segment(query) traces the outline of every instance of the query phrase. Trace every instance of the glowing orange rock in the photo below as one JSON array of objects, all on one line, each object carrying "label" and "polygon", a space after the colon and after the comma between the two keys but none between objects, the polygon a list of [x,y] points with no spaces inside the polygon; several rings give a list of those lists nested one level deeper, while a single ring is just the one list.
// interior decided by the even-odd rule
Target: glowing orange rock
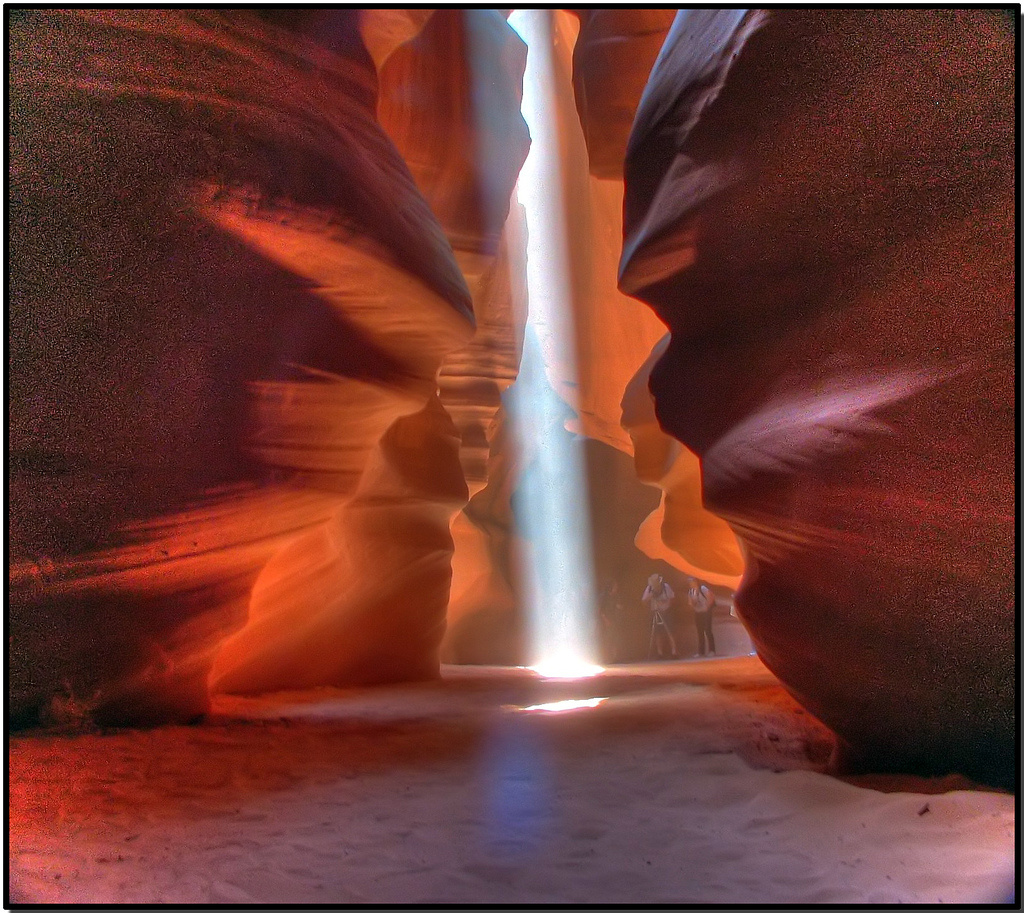
[{"label": "glowing orange rock", "polygon": [[700,461],[691,451],[663,431],[657,421],[653,399],[648,389],[651,369],[667,348],[669,340],[667,335],[654,349],[650,356],[628,385],[624,394],[622,423],[630,435],[634,445],[634,462],[637,478],[663,490],[659,508],[648,516],[637,531],[636,544],[650,558],[664,561],[686,575],[692,575],[713,584],[733,588],[739,585],[745,562],[735,535],[726,522],[703,506]]},{"label": "glowing orange rock", "polygon": [[458,427],[463,440],[462,457],[473,494],[486,481],[487,430],[498,408],[500,391],[514,380],[518,366],[525,315],[522,220],[512,219],[510,238],[504,234],[514,184],[529,147],[529,134],[520,110],[526,47],[497,10],[437,9],[418,36],[393,52],[380,72],[379,120],[406,160],[422,194],[443,227],[473,297],[477,331],[468,343],[445,357],[439,380],[443,404]]},{"label": "glowing orange rock", "polygon": [[[375,114],[376,78],[355,11],[30,10],[11,16],[11,178],[11,693],[13,714],[27,718],[61,690],[86,709],[119,721],[192,716],[206,708],[206,676],[221,641],[246,620],[250,591],[270,561],[277,574],[296,544],[330,530],[354,493],[408,532],[421,521],[387,501],[394,477],[381,469],[374,489],[364,475],[368,464],[416,462],[403,437],[435,428],[442,451],[450,431],[432,411],[439,362],[472,335],[471,299],[448,242]],[[423,533],[429,559],[412,574],[426,602],[398,609],[409,647],[374,676],[421,674],[434,664],[448,576],[436,535]],[[457,473],[423,513],[447,535],[447,521],[435,518],[466,494]],[[395,620],[350,608],[338,623],[350,631],[359,617],[365,639],[383,636]],[[324,618],[315,573],[302,588],[309,617]],[[354,649],[335,669],[357,670],[362,654]]]},{"label": "glowing orange rock", "polygon": [[[513,184],[529,144],[519,109],[525,50],[502,16],[492,10],[438,10],[406,41],[375,57],[379,72],[378,118],[407,162],[418,187],[452,243],[459,266],[473,295],[478,329],[473,338],[444,353],[439,392],[425,410],[391,424],[380,445],[364,463],[357,495],[331,521],[305,534],[268,564],[255,584],[249,624],[223,646],[213,670],[213,687],[237,693],[321,684],[363,683],[437,675],[439,644],[446,625],[453,543],[450,515],[486,482],[487,430],[498,407],[499,391],[514,378],[519,350],[509,243],[501,237]],[[362,33],[373,49],[382,11],[365,11],[360,21]],[[405,351],[436,352],[437,339],[425,338]],[[434,385],[439,358],[433,354],[423,374]],[[458,540],[463,541],[473,525],[456,522]],[[385,38],[410,27],[400,18]],[[411,325],[414,332],[432,332],[427,322]]]},{"label": "glowing orange rock", "polygon": [[802,702],[842,736],[850,760],[876,766],[960,771],[1008,783],[1015,750],[1014,590],[1013,73],[1014,39],[1010,17],[988,11],[698,11],[680,12],[653,71],[634,125],[626,161],[625,239],[620,288],[645,299],[668,322],[673,337],[650,377],[660,423],[702,459],[705,503],[740,533],[750,564],[736,602],[764,660]]},{"label": "glowing orange rock", "polygon": [[524,283],[525,236],[519,206],[510,211],[510,197],[530,140],[520,109],[526,47],[496,10],[437,10],[418,36],[392,53],[380,71],[379,119],[408,163],[418,185],[452,243],[456,259],[472,293],[477,330],[472,340],[444,358],[438,380],[442,404],[461,436],[459,456],[473,503],[451,521],[455,549],[443,656],[449,660],[466,659],[465,649],[452,647],[467,617],[483,613],[483,649],[494,659],[516,659],[502,649],[514,643],[508,629],[485,622],[496,614],[517,625],[518,614],[508,553],[512,536],[506,487],[500,480],[515,464],[512,445],[501,433],[501,394],[515,378],[518,369],[526,310]]},{"label": "glowing orange rock", "polygon": [[415,37],[392,52],[380,69],[379,121],[404,157],[417,184],[456,251],[495,254],[509,207],[509,200],[531,140],[520,110],[526,46],[496,9],[438,9]]},{"label": "glowing orange rock", "polygon": [[248,693],[331,684],[371,683],[435,677],[449,591],[452,540],[448,527],[452,513],[465,502],[466,490],[458,458],[458,436],[450,419],[435,396],[421,412],[394,421],[370,456],[355,495],[331,518],[295,537],[268,562],[253,585],[248,624],[222,645],[211,673],[215,690]]}]

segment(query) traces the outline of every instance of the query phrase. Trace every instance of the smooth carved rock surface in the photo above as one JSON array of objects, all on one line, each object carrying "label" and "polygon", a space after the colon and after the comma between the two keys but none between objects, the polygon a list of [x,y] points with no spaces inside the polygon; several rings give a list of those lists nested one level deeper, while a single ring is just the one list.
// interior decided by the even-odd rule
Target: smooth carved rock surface
[{"label": "smooth carved rock surface", "polygon": [[[379,119],[404,156],[419,187],[446,232],[473,297],[477,331],[470,342],[445,356],[438,378],[441,402],[460,434],[459,456],[471,501],[452,521],[452,579],[442,657],[449,661],[519,661],[521,645],[512,632],[522,624],[512,559],[517,539],[512,523],[508,484],[518,470],[515,442],[505,433],[501,396],[518,374],[526,315],[525,264],[525,224],[520,205],[509,202],[531,140],[520,110],[527,47],[496,10],[437,10],[417,37],[394,51],[380,70]],[[480,633],[472,645],[467,646],[466,627]]]},{"label": "smooth carved rock surface", "polygon": [[625,238],[620,287],[648,302],[672,329],[671,343],[651,374],[659,422],[703,459],[705,503],[738,530],[751,563],[736,603],[764,661],[802,702],[844,738],[851,760],[880,766],[959,770],[993,781],[1012,783],[1015,752],[1014,441],[1014,35],[1009,15],[985,10],[797,11],[700,10],[679,13],[642,97],[626,160]]},{"label": "smooth carved rock surface", "polygon": [[[424,8],[399,9],[387,8],[359,9],[358,29],[363,44],[379,72],[392,53],[403,45],[415,38],[433,15],[435,10]],[[316,11],[320,16],[325,15],[325,11]]]},{"label": "smooth carved rock surface", "polygon": [[[439,375],[440,399],[425,413],[395,423],[384,440],[415,433],[415,448],[381,450],[366,467],[360,491],[334,524],[313,532],[266,568],[254,590],[249,627],[226,644],[213,671],[214,687],[234,692],[293,687],[300,681],[310,684],[388,680],[436,674],[438,648],[447,623],[462,613],[465,591],[487,576],[499,556],[472,548],[482,531],[461,513],[452,525],[459,557],[452,576],[453,538],[448,529],[452,513],[487,483],[488,435],[499,407],[499,394],[516,376],[525,312],[521,284],[523,237],[516,218],[508,220],[510,195],[530,141],[520,110],[525,47],[500,14],[492,10],[437,10],[411,39],[374,58],[379,68],[378,120],[395,144],[454,249],[456,260],[473,298],[477,331],[471,340],[445,354]],[[387,477],[373,467],[380,459],[408,484],[378,491]],[[369,10],[360,20],[363,37],[369,41],[380,16]],[[485,590],[489,605],[498,603],[507,589],[499,586]]]},{"label": "smooth carved rock surface", "polygon": [[622,425],[629,433],[634,446],[633,459],[636,478],[663,491],[660,504],[639,526],[635,543],[650,558],[664,561],[683,573],[701,578],[711,584],[735,589],[739,585],[744,567],[744,559],[735,534],[727,522],[704,507],[702,499],[701,466],[696,455],[662,430],[657,420],[654,401],[648,388],[651,370],[664,353],[670,341],[666,334],[626,387],[622,402]]},{"label": "smooth carved rock surface", "polygon": [[370,456],[355,494],[331,519],[297,536],[268,562],[254,584],[246,627],[225,642],[218,654],[212,672],[213,689],[234,693],[255,693],[330,684],[389,682],[436,676],[451,574],[452,538],[448,528],[452,514],[466,502],[466,489],[458,458],[459,437],[449,417],[435,396],[421,412],[395,420]]},{"label": "smooth carved rock surface", "polygon": [[420,191],[438,219],[455,250],[494,254],[509,210],[509,200],[530,144],[529,132],[520,110],[526,46],[497,10],[468,9],[437,9],[417,36],[392,52],[380,69],[379,121],[404,157]]},{"label": "smooth carved rock surface", "polygon": [[489,430],[490,454],[486,464],[486,485],[480,486],[451,526],[456,549],[452,559],[452,586],[447,618],[448,628],[440,651],[445,662],[522,665],[530,660],[522,582],[520,576],[525,545],[514,521],[512,499],[525,461],[518,454],[507,406],[510,390],[501,394],[502,403]]},{"label": "smooth carved rock surface", "polygon": [[621,182],[627,142],[635,114],[649,74],[675,16],[675,9],[646,9],[629,6],[607,9],[572,9],[580,21],[580,31],[573,50],[572,75],[576,107],[586,143],[589,171],[595,177]]},{"label": "smooth carved rock surface", "polygon": [[445,357],[439,379],[443,404],[457,425],[463,442],[461,455],[472,495],[486,482],[487,432],[499,408],[499,393],[513,381],[518,369],[526,311],[524,280],[525,236],[520,212],[510,212],[510,199],[531,140],[520,110],[527,47],[496,10],[437,9],[419,35],[393,52],[380,72],[379,120],[407,162],[417,184],[446,233],[473,298],[477,329],[471,341]]},{"label": "smooth carved rock surface", "polygon": [[[653,355],[664,342],[665,326],[650,310],[616,289],[618,261],[622,249],[623,165],[627,134],[645,81],[674,11],[629,9],[578,11],[581,29],[571,45],[566,13],[560,14],[562,42],[556,44],[562,76],[558,98],[563,117],[564,163],[570,225],[570,264],[575,287],[574,308],[579,386],[566,399],[579,413],[570,427],[633,458],[639,480],[665,491],[661,503],[638,524],[629,547],[622,547],[620,560],[598,559],[598,578],[616,576],[631,605],[653,567],[648,558],[729,588],[737,585],[744,564],[735,536],[725,522],[702,507],[699,470],[696,458],[658,428],[647,384]],[[649,498],[631,485],[628,495],[620,483],[617,488],[625,515]],[[610,489],[601,480],[591,479],[592,515],[598,516]],[[595,532],[595,545],[606,536],[617,542],[620,532],[614,522]],[[567,92],[570,72],[575,94]]]},{"label": "smooth carved rock surface", "polygon": [[588,150],[576,105],[572,84],[574,54],[579,38],[579,23],[567,11],[557,11],[553,16],[554,60],[554,101],[561,152],[558,167],[562,178],[567,234],[567,266],[570,284],[575,364],[560,364],[554,356],[560,348],[541,337],[547,377],[552,387],[576,415],[570,429],[590,439],[600,441],[630,454],[632,443],[621,425],[621,399],[626,385],[664,333],[664,326],[649,310],[616,289],[616,268],[621,251],[622,181],[593,178],[589,165]]},{"label": "smooth carved rock surface", "polygon": [[[448,242],[395,148],[375,120],[376,77],[353,11],[279,11],[32,10],[12,12],[10,34],[10,508],[11,586],[9,671],[12,714],[28,719],[59,692],[64,704],[120,721],[193,716],[207,707],[207,673],[222,641],[247,621],[250,590],[265,594],[284,576],[311,632],[328,614],[316,560],[359,543],[387,541],[385,516],[408,534],[409,550],[378,562],[393,584],[415,585],[422,600],[371,613],[365,594],[349,595],[327,655],[316,656],[322,682],[435,673],[447,591],[448,517],[465,494],[449,424],[434,404],[438,366],[473,334],[470,294]],[[399,624],[403,642],[369,672],[366,642],[385,638]],[[423,471],[417,447],[438,457],[439,477]],[[232,675],[246,686],[243,657],[231,655]],[[320,550],[300,555],[297,543],[314,541]],[[402,484],[413,505],[394,506]]]}]

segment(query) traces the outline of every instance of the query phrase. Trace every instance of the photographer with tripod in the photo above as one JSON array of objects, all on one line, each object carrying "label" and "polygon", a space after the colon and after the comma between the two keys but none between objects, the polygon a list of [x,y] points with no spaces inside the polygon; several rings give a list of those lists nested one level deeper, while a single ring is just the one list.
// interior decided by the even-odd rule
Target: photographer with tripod
[{"label": "photographer with tripod", "polygon": [[651,630],[647,658],[650,659],[654,648],[657,647],[658,657],[663,658],[663,638],[667,637],[671,652],[671,657],[676,658],[678,654],[668,615],[676,594],[660,574],[652,574],[641,598],[651,612]]}]

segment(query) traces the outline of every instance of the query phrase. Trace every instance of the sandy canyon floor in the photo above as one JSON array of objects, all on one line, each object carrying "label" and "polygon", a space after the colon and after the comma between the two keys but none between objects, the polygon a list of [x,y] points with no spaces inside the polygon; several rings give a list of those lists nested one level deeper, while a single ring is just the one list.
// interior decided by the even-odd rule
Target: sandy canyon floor
[{"label": "sandy canyon floor", "polygon": [[[824,774],[831,735],[792,701],[755,657],[614,666],[600,677],[574,682],[541,681],[525,670],[448,666],[440,682],[372,689],[321,689],[248,699],[220,697],[205,723],[144,731],[52,732],[13,736],[9,742],[9,898],[12,903],[180,904],[623,903],[767,904],[1006,903],[1015,891],[1015,798],[953,777],[933,781],[909,777],[837,778]],[[594,705],[563,711],[527,708],[571,698]]]}]

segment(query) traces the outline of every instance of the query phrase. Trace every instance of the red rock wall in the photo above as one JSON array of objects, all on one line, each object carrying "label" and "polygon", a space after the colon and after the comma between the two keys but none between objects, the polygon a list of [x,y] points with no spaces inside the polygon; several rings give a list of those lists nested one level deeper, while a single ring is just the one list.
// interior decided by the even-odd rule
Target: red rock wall
[{"label": "red rock wall", "polygon": [[[319,682],[434,674],[447,594],[448,517],[465,496],[449,421],[436,411],[436,374],[444,356],[473,335],[470,293],[444,234],[398,152],[376,122],[377,74],[361,40],[357,11],[29,11],[12,12],[9,38],[11,127],[10,543],[11,549],[10,669],[12,713],[26,719],[44,710],[54,694],[115,721],[189,717],[206,708],[208,672],[221,643],[263,605],[249,600],[289,578],[289,607],[307,622],[305,634],[331,629],[315,662]],[[253,651],[223,658],[238,689],[287,685],[297,666],[295,637],[279,644],[271,662],[251,623],[239,640]],[[366,585],[377,576],[420,589],[416,605],[389,601],[390,615],[371,612],[366,594],[356,594],[329,620],[338,596],[319,575],[326,554]],[[386,539],[391,521],[423,548],[352,566],[353,546]],[[345,638],[386,639],[397,623],[405,640],[369,672],[366,645],[347,648]],[[418,452],[433,453],[443,471],[425,473]]]},{"label": "red rock wall", "polygon": [[649,9],[627,6],[607,9],[572,9],[581,27],[572,53],[572,76],[575,104],[586,144],[589,171],[594,177],[621,182],[627,142],[635,114],[649,74],[675,16],[675,9]]},{"label": "red rock wall", "polygon": [[702,458],[705,503],[738,530],[750,563],[736,603],[762,657],[800,701],[843,736],[851,762],[935,770],[960,769],[988,779],[1010,780],[1015,749],[1014,442],[1014,33],[1008,13],[974,10],[681,11],[649,82],[631,134],[626,162],[625,239],[619,287],[646,300],[669,325],[673,337],[650,377],[661,425]]},{"label": "red rock wall", "polygon": [[[563,111],[564,172],[566,184],[576,339],[578,385],[566,399],[579,414],[569,427],[633,459],[633,472],[609,471],[618,462],[612,454],[589,462],[598,586],[616,578],[628,606],[640,610],[634,626],[647,635],[647,612],[638,600],[653,569],[663,573],[682,591],[688,573],[728,588],[738,585],[744,562],[734,534],[725,522],[702,507],[699,466],[696,457],[658,428],[647,384],[651,365],[665,335],[665,325],[649,310],[616,289],[618,261],[622,248],[623,167],[628,133],[649,72],[674,16],[674,10],[625,9],[578,11],[579,34],[571,38],[565,13],[555,19],[562,42],[556,46],[562,77],[557,98]],[[633,510],[652,496],[635,484],[637,480],[656,489],[661,497],[634,522]],[[608,514],[602,508],[613,493],[622,510]],[[643,654],[623,643],[622,657],[642,658]],[[627,538],[621,524],[628,515],[630,530]],[[623,636],[630,641],[632,632],[627,624]]]}]

